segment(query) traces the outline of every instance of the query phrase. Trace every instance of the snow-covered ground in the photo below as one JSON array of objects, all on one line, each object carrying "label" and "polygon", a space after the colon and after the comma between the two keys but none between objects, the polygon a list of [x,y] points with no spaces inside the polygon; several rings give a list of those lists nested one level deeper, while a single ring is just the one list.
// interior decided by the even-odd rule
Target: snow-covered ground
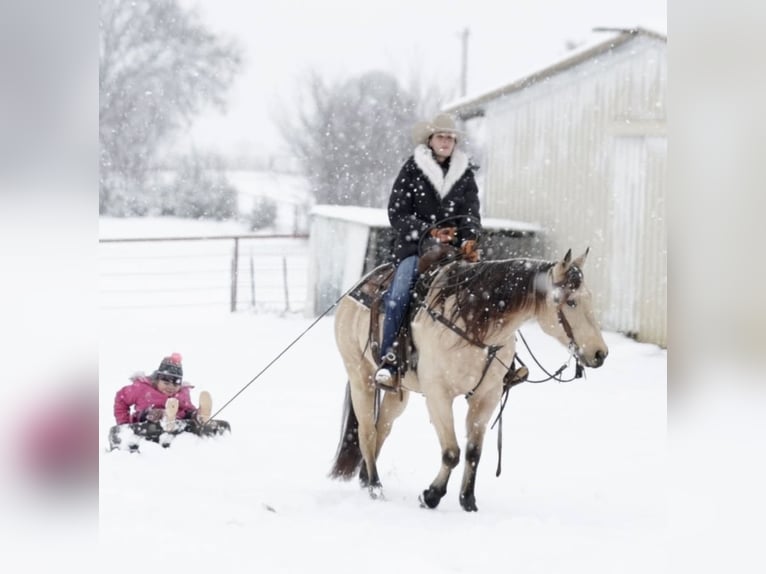
[{"label": "snow-covered ground", "polygon": [[[327,316],[306,332],[312,321],[297,314],[276,314],[159,306],[101,313],[99,380],[99,525],[91,551],[65,556],[75,548],[65,542],[76,529],[67,514],[49,515],[25,545],[16,549],[31,564],[42,564],[41,573],[58,564],[81,566],[98,559],[100,570],[112,573],[146,571],[299,573],[308,571],[436,574],[500,571],[524,573],[644,573],[665,571],[665,493],[666,351],[606,332],[610,353],[605,365],[575,383],[522,384],[512,390],[504,418],[502,475],[495,478],[497,430],[488,432],[476,488],[479,513],[465,513],[457,503],[462,461],[439,508],[422,510],[416,498],[437,474],[441,454],[421,396],[414,395],[381,454],[379,466],[386,500],[371,500],[355,481],[341,483],[327,477],[339,437],[346,377],[332,337],[333,317]],[[218,416],[232,423],[232,435],[210,439],[179,436],[168,450],[146,443],[139,454],[106,450],[114,395],[135,371],[153,371],[163,356],[173,352],[182,353],[185,378],[194,385],[193,401],[203,389],[212,392],[215,411],[242,391]],[[554,369],[567,359],[567,351],[531,324],[522,331],[543,363]],[[295,344],[258,378],[258,374],[297,338]],[[463,420],[464,400],[455,401],[458,424]],[[48,508],[47,498],[36,497],[36,505]],[[37,552],[37,542],[44,542],[45,552]]]},{"label": "snow-covered ground", "polygon": [[[218,415],[232,424],[231,436],[205,440],[181,435],[167,451],[148,443],[139,455],[121,451],[100,454],[100,535],[103,552],[116,557],[127,547],[141,548],[141,561],[162,570],[183,563],[190,572],[357,572],[362,564],[369,572],[468,573],[498,569],[520,572],[658,572],[663,564],[666,352],[607,333],[610,355],[604,368],[588,373],[588,380],[564,384],[521,385],[512,391],[504,419],[503,473],[496,479],[496,430],[488,433],[477,486],[478,515],[463,512],[457,498],[462,462],[438,510],[419,509],[417,497],[436,475],[441,455],[421,397],[413,397],[379,458],[386,501],[372,501],[356,482],[336,482],[327,477],[339,436],[345,376],[332,339],[333,318],[323,319]],[[100,374],[100,436],[105,450],[114,394],[135,369],[152,370],[165,353],[183,352],[186,377],[195,385],[193,400],[203,388],[212,392],[218,408],[240,390],[309,325],[310,320],[245,314],[197,316],[153,313],[146,317],[108,322],[103,325]],[[559,365],[567,353],[531,325],[523,333],[548,365]],[[137,565],[127,558],[122,564],[128,572]],[[464,401],[457,400],[456,412],[464,412]]]},{"label": "snow-covered ground", "polygon": [[[498,568],[519,572],[657,572],[663,563],[666,351],[607,332],[610,355],[604,368],[588,372],[587,380],[566,384],[523,385],[512,390],[504,421],[503,473],[496,479],[496,430],[488,433],[477,486],[478,515],[463,512],[457,500],[461,463],[438,510],[420,509],[416,498],[435,476],[441,455],[421,397],[414,396],[381,455],[380,464],[386,499],[373,502],[355,482],[336,482],[327,477],[339,436],[345,377],[332,337],[333,317],[324,318],[218,415],[232,424],[231,436],[206,440],[181,435],[167,451],[148,443],[139,454],[105,450],[114,394],[135,370],[152,371],[164,354],[182,352],[185,376],[194,385],[193,400],[203,388],[213,393],[215,411],[245,386],[312,323],[303,317],[149,308],[122,315],[111,313],[102,318],[99,379],[100,493],[100,541],[106,556],[126,556],[111,565],[128,572],[145,563],[155,570],[178,567],[190,572],[303,572],[312,569],[336,573],[413,571],[418,573],[477,572]],[[531,324],[523,332],[548,366],[556,367],[566,359],[566,351]],[[131,559],[124,549],[140,547],[139,559]],[[457,400],[456,412],[464,411],[464,401]]]}]

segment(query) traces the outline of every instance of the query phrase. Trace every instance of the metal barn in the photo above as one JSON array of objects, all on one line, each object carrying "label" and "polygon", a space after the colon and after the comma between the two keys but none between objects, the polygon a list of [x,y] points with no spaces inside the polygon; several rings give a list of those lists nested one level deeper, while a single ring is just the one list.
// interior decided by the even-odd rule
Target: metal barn
[{"label": "metal barn", "polygon": [[666,346],[667,326],[666,135],[667,37],[641,29],[618,31],[607,38],[571,53],[569,57],[533,74],[486,94],[456,103],[444,110],[472,123],[480,124],[485,142],[485,178],[483,208],[487,216],[539,222],[546,235],[546,258],[560,257],[571,247],[576,256],[588,246],[592,249],[585,269],[603,328],[632,335],[639,340]]}]

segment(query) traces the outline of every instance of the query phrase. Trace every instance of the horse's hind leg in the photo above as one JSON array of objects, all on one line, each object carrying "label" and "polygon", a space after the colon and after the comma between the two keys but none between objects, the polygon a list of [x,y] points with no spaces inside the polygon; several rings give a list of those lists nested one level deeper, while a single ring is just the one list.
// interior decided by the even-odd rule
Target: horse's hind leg
[{"label": "horse's hind leg", "polygon": [[420,498],[421,504],[430,508],[436,508],[446,493],[447,486],[452,470],[459,464],[460,452],[454,430],[454,419],[452,409],[452,400],[446,397],[437,398],[433,396],[427,396],[426,401],[431,421],[435,428],[439,439],[442,453],[442,459],[440,469],[436,477],[427,490],[423,491]]},{"label": "horse's hind leg", "polygon": [[383,492],[376,465],[377,451],[377,433],[375,423],[375,395],[374,388],[363,380],[351,380],[351,397],[353,406],[358,422],[358,440],[363,459],[363,465],[360,472],[360,480],[363,486],[367,487],[372,497],[377,498]]},{"label": "horse's hind leg", "polygon": [[351,401],[350,383],[347,383],[344,401],[341,429],[341,435],[332,468],[330,472],[331,477],[347,480],[353,477],[360,466],[364,466],[358,438],[358,420]]},{"label": "horse's hind leg", "polygon": [[[409,397],[409,391],[402,389],[402,395],[391,393],[385,393],[379,409],[378,419],[376,425],[376,434],[375,461],[379,456],[383,445],[390,433],[395,419],[399,417],[406,407]],[[366,487],[370,487],[370,481],[367,469],[366,464],[362,464],[359,475],[361,483]]]},{"label": "horse's hind leg", "polygon": [[401,388],[401,397],[399,393],[385,393],[382,401],[380,407],[378,419],[376,426],[377,434],[377,441],[375,453],[376,459],[380,456],[381,449],[385,441],[390,434],[394,422],[402,413],[406,408],[409,398],[409,391]]}]

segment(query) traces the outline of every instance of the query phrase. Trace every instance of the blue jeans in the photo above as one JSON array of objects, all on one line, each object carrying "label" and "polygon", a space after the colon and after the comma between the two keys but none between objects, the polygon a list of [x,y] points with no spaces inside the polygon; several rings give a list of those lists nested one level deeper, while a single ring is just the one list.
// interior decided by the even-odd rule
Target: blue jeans
[{"label": "blue jeans", "polygon": [[412,255],[402,260],[398,265],[391,285],[384,297],[385,313],[381,349],[381,360],[392,347],[399,331],[408,312],[412,289],[418,277],[417,262],[418,264],[418,255]]}]

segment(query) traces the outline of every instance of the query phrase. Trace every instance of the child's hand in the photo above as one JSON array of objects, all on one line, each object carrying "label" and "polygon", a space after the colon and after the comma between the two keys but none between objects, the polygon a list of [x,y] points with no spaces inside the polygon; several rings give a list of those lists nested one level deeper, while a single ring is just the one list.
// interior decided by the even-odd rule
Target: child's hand
[{"label": "child's hand", "polygon": [[143,419],[150,422],[157,422],[161,421],[164,415],[164,409],[156,408],[149,408],[144,411],[142,418]]}]

